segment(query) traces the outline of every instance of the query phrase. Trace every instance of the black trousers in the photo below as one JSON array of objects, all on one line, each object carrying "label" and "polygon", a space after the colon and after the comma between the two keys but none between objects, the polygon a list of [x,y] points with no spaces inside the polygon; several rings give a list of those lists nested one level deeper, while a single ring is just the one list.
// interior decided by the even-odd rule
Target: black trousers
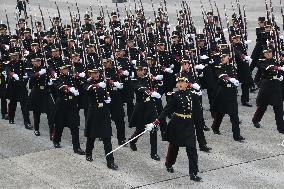
[{"label": "black trousers", "polygon": [[[70,129],[72,137],[73,150],[75,150],[79,148],[80,148],[79,135],[79,127],[77,127],[73,126],[75,127],[70,127]],[[61,141],[62,134],[64,129],[64,127],[55,127],[54,136],[53,142],[56,143],[60,143]]]},{"label": "black trousers", "polygon": [[[86,148],[86,156],[92,156],[92,152],[94,148],[94,146],[95,138],[91,137],[87,137]],[[105,138],[101,139],[103,140],[105,155],[112,151],[112,147],[111,138]],[[114,163],[114,158],[113,154],[111,154],[106,157],[106,159],[108,164],[113,163]]]},{"label": "black trousers", "polygon": [[134,106],[133,99],[132,101],[128,101],[126,102],[127,106],[127,113],[128,121],[130,124],[131,117],[134,110]]},{"label": "black trousers", "polygon": [[[36,111],[33,111],[34,125],[34,129],[35,131],[39,131],[40,119],[41,113]],[[52,115],[51,113],[47,113],[47,116],[49,128],[50,135],[53,135],[54,125],[55,124],[51,123],[53,121],[49,121],[53,118],[51,117]]]},{"label": "black trousers", "polygon": [[[166,118],[162,119],[160,121],[159,129],[160,127],[162,139],[164,140],[164,137],[166,129],[167,124],[166,119]],[[162,100],[160,99],[154,99],[155,105],[157,112],[158,115],[160,115],[163,109]]]},{"label": "black trousers", "polygon": [[[29,112],[27,106],[27,100],[24,100],[20,101],[20,104],[23,117],[25,125],[26,123],[30,124],[31,123],[30,121]],[[8,112],[9,120],[14,120],[15,116],[15,114],[17,106],[17,101],[11,100],[10,101],[8,107]]]},{"label": "black trousers", "polygon": [[[197,174],[198,171],[199,173],[198,166],[198,158],[197,149],[188,145],[187,144],[186,149],[189,165],[189,174]],[[175,145],[176,144],[169,143],[168,148],[165,165],[169,167],[175,164],[179,149],[179,146]]]},{"label": "black trousers", "polygon": [[[232,123],[232,126],[233,138],[236,139],[240,136],[239,119],[239,117],[237,113],[230,113],[229,115],[231,123]],[[214,114],[214,118],[212,126],[213,131],[214,130],[219,131],[220,126],[222,122],[223,118],[225,114],[224,113],[220,113],[216,112]]]},{"label": "black trousers", "polygon": [[[151,154],[157,154],[157,130],[153,129],[154,130],[150,131],[150,140],[151,150]],[[144,131],[144,129],[137,129],[137,127],[134,133],[131,137],[130,139],[134,138],[135,137]],[[136,139],[131,142],[135,144],[138,140],[138,138]]]},{"label": "black trousers", "polygon": [[[284,131],[283,113],[283,105],[282,103],[278,106],[273,106],[277,128],[278,131]],[[257,106],[256,112],[255,113],[252,119],[253,124],[254,123],[256,123],[260,122],[264,114],[267,109],[267,105],[263,105],[261,106]]]},{"label": "black trousers", "polygon": [[120,141],[126,140],[125,135],[125,122],[123,116],[122,118],[114,120],[116,126],[117,134],[117,140]]},{"label": "black trousers", "polygon": [[7,100],[5,98],[1,98],[1,114],[4,115],[8,113],[7,106]]},{"label": "black trousers", "polygon": [[241,86],[242,93],[241,97],[241,101],[242,103],[249,102],[249,90],[251,86],[249,83],[242,83]]}]

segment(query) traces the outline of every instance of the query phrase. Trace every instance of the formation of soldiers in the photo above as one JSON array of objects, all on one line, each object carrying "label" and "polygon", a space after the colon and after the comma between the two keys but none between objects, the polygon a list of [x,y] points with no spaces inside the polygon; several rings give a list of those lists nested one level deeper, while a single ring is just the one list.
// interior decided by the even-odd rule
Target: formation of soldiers
[{"label": "formation of soldiers", "polygon": [[[256,111],[252,120],[254,127],[260,128],[260,121],[268,105],[273,105],[278,132],[284,134],[283,109],[283,90],[284,56],[283,41],[279,35],[280,29],[275,22],[272,4],[266,4],[267,16],[258,18],[259,26],[256,30],[257,40],[252,56],[248,56],[248,29],[245,10],[237,0],[235,6],[238,11],[229,16],[226,11],[226,24],[222,23],[217,4],[208,11],[201,5],[205,28],[201,31],[197,31],[192,18],[190,7],[184,0],[181,5],[181,9],[177,11],[177,21],[175,26],[170,26],[167,10],[167,4],[165,0],[156,11],[153,6],[154,22],[146,19],[142,2],[135,8],[135,12],[125,11],[127,17],[122,19],[118,10],[110,13],[102,7],[98,10],[101,15],[94,19],[92,8],[80,19],[79,7],[77,6],[78,13],[73,15],[68,4],[71,23],[63,25],[57,3],[58,15],[49,19],[51,26],[48,30],[42,14],[42,21],[33,20],[33,16],[27,14],[25,1],[18,0],[19,11],[25,13],[17,19],[16,32],[11,32],[8,17],[7,24],[0,24],[0,90],[2,119],[8,120],[10,124],[14,124],[17,102],[20,102],[25,128],[33,130],[36,136],[40,136],[40,117],[43,112],[47,114],[50,136],[55,148],[60,148],[61,137],[64,127],[70,127],[73,147],[75,153],[86,156],[86,161],[93,161],[92,156],[95,139],[103,140],[108,168],[116,170],[118,166],[114,162],[111,139],[112,133],[111,120],[116,125],[118,145],[127,143],[126,125],[136,130],[128,139],[131,150],[136,151],[138,137],[146,131],[150,131],[150,155],[153,160],[160,160],[157,150],[157,127],[161,130],[162,140],[170,141],[165,165],[168,172],[172,173],[179,147],[186,147],[189,163],[190,178],[195,181],[199,181],[197,159],[196,138],[201,151],[208,152],[212,150],[207,144],[204,133],[211,129],[204,124],[202,103],[202,90],[207,91],[213,123],[211,127],[214,133],[219,135],[221,122],[225,114],[229,114],[232,125],[233,139],[240,142],[245,140],[240,131],[240,122],[238,114],[237,88],[241,82],[241,102],[243,106],[251,107],[249,94],[259,88]],[[84,110],[85,130],[84,134],[87,138],[86,151],[81,149],[79,140],[80,110]],[[258,70],[255,79],[251,76],[255,66]],[[30,118],[29,111],[33,111],[33,127]],[[167,104],[163,104],[162,96],[165,96]]]}]

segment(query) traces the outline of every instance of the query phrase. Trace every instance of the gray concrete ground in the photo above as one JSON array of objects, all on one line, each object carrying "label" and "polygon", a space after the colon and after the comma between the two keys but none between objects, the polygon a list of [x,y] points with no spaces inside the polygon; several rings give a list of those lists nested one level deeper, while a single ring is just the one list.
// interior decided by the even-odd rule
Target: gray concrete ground
[{"label": "gray concrete ground", "polygon": [[[40,130],[42,135],[36,138],[32,131],[24,129],[21,113],[18,107],[16,125],[9,125],[6,121],[0,120],[0,188],[132,188],[155,188],[159,189],[166,188],[220,188],[224,189],[243,188],[260,188],[279,189],[284,188],[284,148],[278,145],[284,138],[276,129],[273,111],[269,108],[262,121],[263,128],[257,129],[252,126],[251,119],[255,110],[255,102],[256,94],[252,94],[251,97],[254,108],[239,107],[240,117],[242,121],[241,128],[242,135],[246,138],[246,143],[238,143],[233,141],[229,119],[225,116],[221,129],[222,135],[218,136],[212,134],[212,131],[206,133],[207,142],[213,149],[212,153],[199,152],[199,165],[203,182],[195,183],[189,180],[188,171],[188,166],[185,149],[181,149],[175,167],[176,172],[170,175],[164,167],[165,155],[167,148],[167,143],[159,140],[158,147],[158,152],[162,159],[159,163],[150,159],[149,138],[148,134],[139,139],[137,152],[132,152],[128,147],[120,150],[115,154],[115,160],[119,167],[119,171],[112,171],[106,168],[106,162],[104,158],[102,142],[95,142],[94,159],[92,163],[86,161],[83,156],[78,156],[72,152],[70,131],[66,129],[64,131],[61,149],[54,149],[49,139],[45,114],[43,117]],[[254,30],[258,16],[265,15],[264,1],[252,0],[246,2],[249,30],[249,38],[255,41]],[[0,0],[2,7],[0,17],[5,21],[3,6],[7,7],[11,28],[15,21],[14,16],[15,1]],[[197,28],[202,26],[199,0],[191,0],[190,3]],[[56,12],[53,0],[40,0],[41,5],[44,13],[53,16]],[[66,3],[64,0],[57,0],[63,20],[69,20]],[[172,22],[175,17],[175,3],[179,5],[181,0],[172,1],[168,0],[168,7]],[[208,103],[205,92],[204,103],[206,124],[211,127],[212,121],[208,110]],[[84,119],[81,111],[81,120],[80,133],[82,146],[84,149],[86,140],[83,136]],[[230,2],[223,0],[217,0],[222,15],[224,15],[223,4],[226,3],[230,13],[232,12]],[[153,15],[150,0],[144,0],[144,5],[147,15]],[[78,0],[81,12],[86,11],[90,1]],[[37,6],[37,1],[31,0],[33,14],[40,15]],[[274,0],[276,16],[281,23],[278,2]],[[108,6],[110,10],[116,9],[111,0],[107,0],[102,3]],[[93,6],[96,13],[98,4],[95,0]],[[113,147],[117,147],[117,142],[114,136],[113,141]],[[127,129],[127,136],[130,136],[133,130]],[[204,2],[205,6],[209,9],[208,2]],[[154,0],[156,8],[159,2]],[[251,51],[255,43],[250,46]],[[132,2],[131,9],[135,8]]]}]

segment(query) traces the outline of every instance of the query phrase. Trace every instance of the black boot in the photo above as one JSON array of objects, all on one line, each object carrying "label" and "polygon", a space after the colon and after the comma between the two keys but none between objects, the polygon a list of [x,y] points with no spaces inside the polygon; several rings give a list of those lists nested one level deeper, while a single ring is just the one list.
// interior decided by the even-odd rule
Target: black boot
[{"label": "black boot", "polygon": [[33,126],[29,123],[24,123],[26,129],[31,130],[33,130]]},{"label": "black boot", "polygon": [[190,174],[190,180],[192,180],[196,182],[199,182],[203,179],[201,177],[197,176],[197,173],[192,173],[194,174]]},{"label": "black boot", "polygon": [[210,128],[208,126],[204,125],[203,128],[204,131],[210,131]]},{"label": "black boot", "polygon": [[209,152],[213,149],[211,148],[206,145],[201,145],[203,146],[199,146],[200,150],[200,151]]},{"label": "black boot", "polygon": [[174,168],[171,166],[169,166],[165,164],[166,168],[169,173],[174,173]]},{"label": "black boot", "polygon": [[83,151],[80,147],[75,149],[74,148],[74,153],[81,155],[85,155],[85,151]]},{"label": "black boot", "polygon": [[254,127],[259,128],[261,127],[260,123],[256,122],[258,123],[253,123]]},{"label": "black boot", "polygon": [[109,163],[107,163],[107,166],[109,169],[116,170],[118,169],[118,166],[113,162]]},{"label": "black boot", "polygon": [[234,136],[234,140],[240,142],[242,142],[246,139],[240,135],[241,136],[235,137]]},{"label": "black boot", "polygon": [[160,161],[160,158],[158,154],[151,154],[151,157],[153,160]]},{"label": "black boot", "polygon": [[92,150],[90,151],[89,152],[86,148],[86,160],[92,162],[93,161],[92,154]]},{"label": "black boot", "polygon": [[35,136],[40,136],[40,132],[37,130],[34,131]]},{"label": "black boot", "polygon": [[14,120],[11,120],[10,118],[9,123],[10,124],[15,124]]},{"label": "black boot", "polygon": [[59,142],[54,142],[54,147],[57,148],[61,148],[61,146]]},{"label": "black boot", "polygon": [[131,147],[132,151],[137,151],[137,147],[135,143],[133,142],[128,143],[130,144],[130,149]]}]

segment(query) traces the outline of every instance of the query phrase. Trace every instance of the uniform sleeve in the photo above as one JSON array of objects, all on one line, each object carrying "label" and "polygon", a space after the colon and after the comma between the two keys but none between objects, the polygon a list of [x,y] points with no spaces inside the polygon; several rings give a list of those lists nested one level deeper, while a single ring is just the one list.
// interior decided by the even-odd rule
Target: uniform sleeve
[{"label": "uniform sleeve", "polygon": [[158,119],[159,120],[165,119],[167,116],[172,114],[173,112],[174,114],[176,102],[176,98],[173,94],[172,98],[171,96],[167,104],[159,116]]}]

